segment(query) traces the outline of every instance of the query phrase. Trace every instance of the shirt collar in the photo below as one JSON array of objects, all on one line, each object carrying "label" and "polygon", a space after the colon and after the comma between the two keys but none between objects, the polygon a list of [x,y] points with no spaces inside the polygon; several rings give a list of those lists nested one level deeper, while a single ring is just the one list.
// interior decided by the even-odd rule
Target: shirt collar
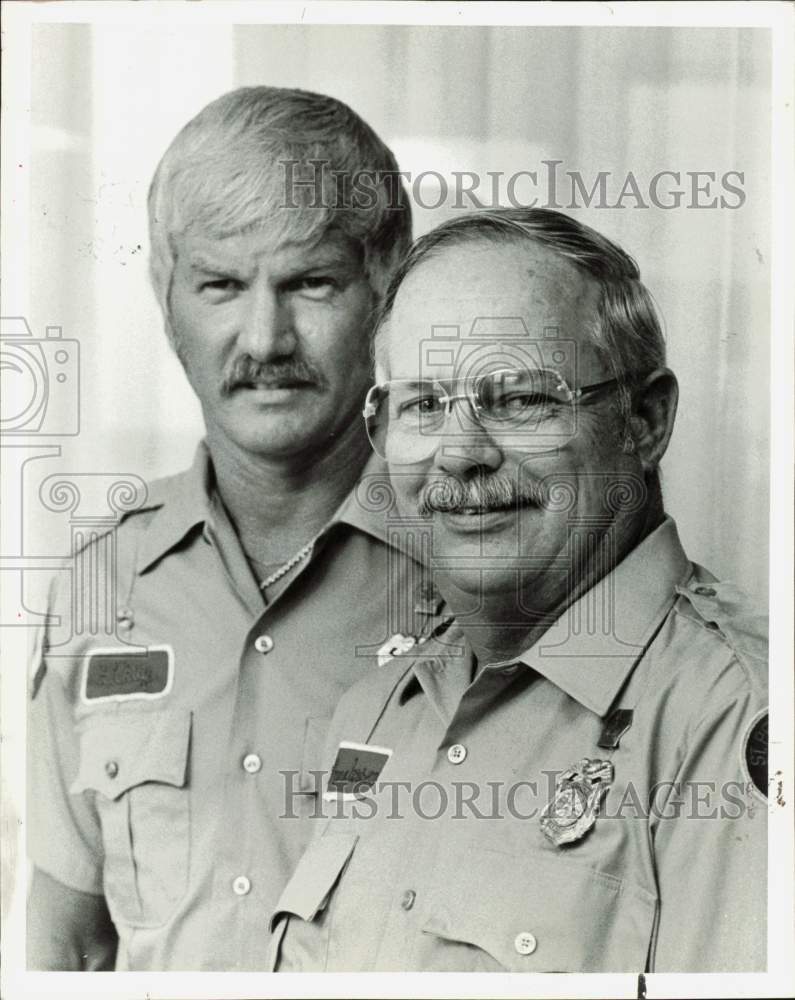
[{"label": "shirt collar", "polygon": [[[539,641],[523,653],[517,660],[538,672],[599,717],[606,715],[632,669],[659,628],[677,596],[675,589],[691,576],[693,567],[683,550],[674,520],[668,517],[648,536],[605,577],[575,602],[550,628]],[[422,689],[431,697],[430,659],[447,660],[445,673],[460,692],[471,681],[472,657],[465,636],[458,625],[454,625],[442,646],[432,641],[415,658],[397,690],[398,704],[404,704]],[[588,627],[604,607],[611,611],[604,629]],[[571,628],[574,622],[580,623],[579,635]],[[506,664],[495,664],[483,669],[505,668]],[[459,648],[453,652],[457,639]]]},{"label": "shirt collar", "polygon": [[396,691],[397,703],[401,706],[421,691],[426,695],[445,722],[449,724],[465,691],[473,679],[474,659],[471,648],[461,627],[453,621],[449,627],[432,636],[407,663],[407,668],[399,683]]},{"label": "shirt collar", "polygon": [[345,523],[376,538],[385,543],[389,541],[388,522],[389,515],[394,506],[394,492],[392,488],[386,463],[373,452],[353,489],[341,503],[328,525]]},{"label": "shirt collar", "polygon": [[[158,508],[141,542],[138,572],[144,572],[173,548],[196,526],[213,523],[213,468],[206,442],[202,441],[198,445],[192,466],[182,473],[156,481],[150,487],[147,507]],[[400,533],[388,531],[388,517],[394,505],[394,497],[386,465],[377,455],[372,454],[354,488],[342,502],[327,527],[343,523],[374,537],[379,541],[403,548]]]},{"label": "shirt collar", "polygon": [[183,472],[154,482],[150,488],[147,506],[158,508],[142,538],[139,553],[138,572],[143,573],[179,543],[197,525],[211,522],[211,497],[213,474],[208,449],[203,441],[198,445],[191,467]]},{"label": "shirt collar", "polygon": [[620,562],[611,572],[577,600],[520,659],[599,716],[605,715],[632,669],[659,628],[676,598],[675,587],[685,582],[692,573],[692,565],[683,551],[674,520],[668,517]]}]

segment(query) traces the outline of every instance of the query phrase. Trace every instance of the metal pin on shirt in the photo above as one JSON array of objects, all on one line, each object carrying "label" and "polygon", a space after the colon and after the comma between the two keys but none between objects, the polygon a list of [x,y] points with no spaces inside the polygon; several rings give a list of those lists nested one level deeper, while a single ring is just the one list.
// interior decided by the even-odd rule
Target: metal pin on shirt
[{"label": "metal pin on shirt", "polygon": [[553,799],[542,812],[540,823],[543,834],[556,846],[572,843],[582,838],[594,825],[599,804],[605,792],[613,781],[613,766],[611,761],[584,758],[560,775],[556,782],[556,790]]}]

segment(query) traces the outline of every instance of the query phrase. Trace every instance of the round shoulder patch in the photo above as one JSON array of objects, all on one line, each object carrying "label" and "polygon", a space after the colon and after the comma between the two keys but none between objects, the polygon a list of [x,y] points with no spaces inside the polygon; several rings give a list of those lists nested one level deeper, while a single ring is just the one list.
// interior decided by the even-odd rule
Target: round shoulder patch
[{"label": "round shoulder patch", "polygon": [[748,776],[758,791],[766,798],[768,786],[768,712],[764,711],[751,724],[746,734],[743,750],[743,764]]}]

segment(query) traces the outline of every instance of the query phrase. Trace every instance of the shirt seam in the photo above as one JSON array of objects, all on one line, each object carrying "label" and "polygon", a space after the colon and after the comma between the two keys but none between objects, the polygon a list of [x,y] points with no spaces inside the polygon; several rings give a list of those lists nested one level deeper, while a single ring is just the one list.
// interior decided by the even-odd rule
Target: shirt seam
[{"label": "shirt seam", "polygon": [[728,655],[726,666],[737,665],[740,669],[749,691],[758,691],[759,685],[741,656],[733,646],[717,624],[714,628],[710,628],[704,621],[690,617],[682,612],[675,604],[673,610],[679,619],[708,634],[719,638]]}]

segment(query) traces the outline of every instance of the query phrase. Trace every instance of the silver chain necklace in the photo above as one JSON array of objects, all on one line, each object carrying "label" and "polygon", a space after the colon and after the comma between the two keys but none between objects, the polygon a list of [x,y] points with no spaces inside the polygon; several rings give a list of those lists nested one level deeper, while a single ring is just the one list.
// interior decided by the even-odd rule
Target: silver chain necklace
[{"label": "silver chain necklace", "polygon": [[264,580],[259,583],[259,589],[264,590],[271,586],[307,557],[320,536],[320,532],[286,562],[279,567]]}]

